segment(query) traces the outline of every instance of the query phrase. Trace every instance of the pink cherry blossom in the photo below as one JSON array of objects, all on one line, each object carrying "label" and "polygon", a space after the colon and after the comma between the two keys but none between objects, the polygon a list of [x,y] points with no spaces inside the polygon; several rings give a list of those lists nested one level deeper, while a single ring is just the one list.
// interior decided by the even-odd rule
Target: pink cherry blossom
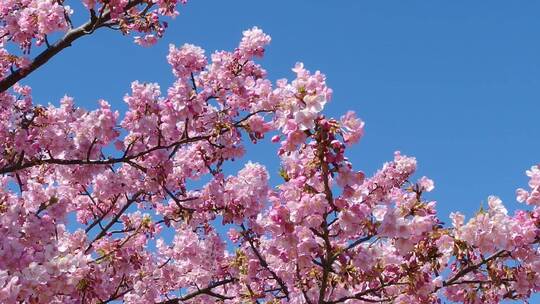
[{"label": "pink cherry blossom", "polygon": [[173,72],[177,77],[181,78],[190,75],[190,73],[199,72],[206,66],[207,62],[206,58],[204,54],[204,50],[199,47],[189,44],[185,44],[178,49],[172,45],[169,46],[169,54],[167,57],[169,63],[173,68]]},{"label": "pink cherry blossom", "polygon": [[243,37],[240,43],[239,48],[240,52],[249,59],[254,56],[262,57],[264,53],[265,46],[269,44],[272,39],[260,29],[256,27],[254,27],[251,29],[243,32]]},{"label": "pink cherry blossom", "polygon": [[525,202],[530,205],[536,205],[536,206],[540,205],[540,169],[538,165],[536,165],[529,168],[531,169],[526,171],[527,176],[530,178],[529,183],[530,190],[528,191],[521,188],[517,189],[516,193],[517,195],[517,200],[520,202]]},{"label": "pink cherry blossom", "polygon": [[[113,102],[98,100],[93,110],[77,106],[76,99],[65,95],[57,106],[35,103],[30,87],[10,82],[39,67],[27,55],[31,48],[49,44],[47,34],[56,33],[88,35],[103,26],[118,26],[124,34],[135,33],[138,44],[153,45],[168,26],[160,18],[177,16],[177,5],[186,1],[161,0],[151,3],[120,0],[82,2],[92,17],[87,29],[72,28],[70,17],[74,12],[62,2],[45,0],[3,1],[0,5],[0,82],[5,88],[0,93],[0,303],[248,303],[439,303],[446,300],[463,303],[500,303],[507,300],[525,301],[540,290],[540,170],[537,164],[527,171],[529,189],[517,189],[517,199],[533,208],[511,212],[498,197],[488,196],[487,207],[468,217],[458,212],[451,213],[449,223],[438,218],[435,201],[424,199],[424,193],[434,190],[434,181],[424,176],[416,181],[417,160],[398,151],[373,174],[366,174],[351,162],[349,148],[364,135],[364,122],[350,111],[338,119],[326,116],[323,109],[333,96],[321,71],[310,72],[300,62],[293,67],[294,79],[273,82],[259,61],[272,38],[256,27],[244,32],[237,48],[231,51],[217,51],[207,57],[203,49],[194,45],[170,46],[167,58],[176,79],[168,88],[155,83],[134,81],[123,99],[128,110],[120,114]],[[250,143],[257,144],[270,136],[281,164],[268,169],[250,160]],[[24,51],[20,57],[9,53],[11,43]],[[270,179],[272,172],[280,173],[278,180]]]},{"label": "pink cherry blossom", "polygon": [[364,122],[356,117],[355,113],[349,110],[345,115],[341,117],[341,121],[344,139],[345,143],[349,144],[353,144],[358,142],[364,133]]}]

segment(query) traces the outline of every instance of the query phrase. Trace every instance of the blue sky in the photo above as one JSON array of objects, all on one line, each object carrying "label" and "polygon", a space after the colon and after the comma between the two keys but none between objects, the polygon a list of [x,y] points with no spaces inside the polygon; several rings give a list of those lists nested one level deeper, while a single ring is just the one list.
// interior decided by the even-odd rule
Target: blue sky
[{"label": "blue sky", "polygon": [[[366,122],[366,134],[361,143],[348,151],[356,169],[362,169],[369,175],[391,158],[395,150],[418,157],[418,176],[427,175],[436,181],[436,189],[429,197],[437,200],[441,218],[446,221],[450,212],[457,210],[471,216],[491,193],[502,197],[509,209],[522,207],[515,200],[514,189],[526,186],[525,170],[540,161],[540,17],[540,1],[324,1],[320,0],[272,1],[236,1],[192,0],[170,24],[166,37],[154,48],[142,48],[133,44],[130,37],[120,37],[117,32],[103,31],[79,41],[23,82],[33,86],[36,101],[57,103],[64,94],[76,97],[77,104],[94,109],[96,100],[103,97],[121,111],[125,109],[122,99],[132,80],[158,82],[164,90],[174,80],[165,58],[169,43],[180,45],[187,42],[202,46],[209,52],[219,49],[231,49],[236,46],[244,29],[258,25],[274,38],[262,62],[272,79],[294,76],[290,70],[296,61],[303,61],[308,69],[324,71],[335,94],[325,112],[330,116],[339,116],[348,110],[355,110]],[[251,148],[246,158],[266,164],[273,175],[273,183],[277,182],[278,162],[274,146],[268,143]],[[81,7],[74,6],[81,16]]]}]

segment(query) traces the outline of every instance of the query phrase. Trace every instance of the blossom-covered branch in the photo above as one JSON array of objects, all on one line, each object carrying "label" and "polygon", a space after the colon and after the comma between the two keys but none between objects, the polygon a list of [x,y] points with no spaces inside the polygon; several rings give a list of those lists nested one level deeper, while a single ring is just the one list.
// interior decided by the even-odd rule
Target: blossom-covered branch
[{"label": "blossom-covered branch", "polygon": [[[83,0],[83,4],[88,10],[90,17],[88,21],[75,28],[70,17],[73,13],[72,9],[62,1],[52,0],[23,0],[21,1],[5,1],[0,4],[0,93],[5,91],[46,63],[52,58],[77,40],[92,33],[96,30],[104,27],[119,30],[124,34],[135,32],[144,33],[143,37],[137,36],[135,40],[138,44],[147,45],[155,43],[157,39],[162,36],[167,24],[159,20],[159,16],[169,16],[173,17],[177,15],[176,6],[178,0],[170,0],[157,2],[146,0],[115,0],[111,1],[91,0]],[[12,43],[20,47],[23,52],[23,57],[8,53],[7,43]],[[33,59],[26,58],[33,46],[38,47],[45,44],[44,49]],[[57,32],[65,33],[62,37],[52,44],[48,41],[48,36]]]}]

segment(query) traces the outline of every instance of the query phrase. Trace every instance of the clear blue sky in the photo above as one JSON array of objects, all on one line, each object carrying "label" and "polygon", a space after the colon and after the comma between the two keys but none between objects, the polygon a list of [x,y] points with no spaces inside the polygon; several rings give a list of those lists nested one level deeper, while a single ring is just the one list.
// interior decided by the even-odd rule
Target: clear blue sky
[{"label": "clear blue sky", "polygon": [[[350,108],[366,121],[366,135],[360,144],[348,152],[356,167],[370,174],[391,158],[394,150],[417,157],[419,163],[418,176],[427,175],[436,181],[436,189],[430,197],[437,200],[442,219],[446,220],[450,211],[458,209],[471,216],[490,193],[501,196],[511,210],[519,207],[514,197],[515,188],[526,185],[525,169],[540,161],[540,2],[532,1],[299,1],[241,1],[191,0],[181,11],[181,15],[172,22],[165,38],[152,48],[142,48],[133,44],[130,37],[120,37],[118,33],[103,30],[76,43],[26,80],[33,87],[36,101],[56,103],[65,93],[75,97],[78,104],[93,109],[98,98],[105,98],[121,111],[125,109],[122,99],[132,80],[159,82],[164,92],[173,79],[165,58],[169,43],[180,45],[187,42],[202,46],[209,52],[219,49],[232,49],[237,45],[242,31],[255,25],[263,29],[274,38],[262,62],[272,79],[292,76],[290,69],[296,61],[303,61],[309,69],[324,71],[335,94],[325,113],[338,117]],[[267,164],[276,184],[277,160],[274,145],[270,150],[267,143],[260,147],[253,147],[245,158]],[[74,6],[80,17],[87,17],[80,7]]]}]

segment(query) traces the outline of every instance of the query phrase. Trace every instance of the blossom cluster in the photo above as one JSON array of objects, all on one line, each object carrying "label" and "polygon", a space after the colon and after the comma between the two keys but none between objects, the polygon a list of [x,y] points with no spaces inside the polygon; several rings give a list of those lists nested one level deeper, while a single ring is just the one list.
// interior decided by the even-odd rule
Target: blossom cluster
[{"label": "blossom cluster", "polygon": [[[157,1],[143,0],[81,0],[87,12],[76,12],[79,14],[86,13],[91,16],[88,21],[80,25],[74,25],[71,18],[75,13],[73,9],[62,0],[7,0],[0,2],[0,81],[16,71],[23,77],[30,72],[27,68],[34,62],[28,56],[33,47],[38,49],[41,53],[41,60],[54,56],[58,51],[70,45],[72,41],[80,37],[91,34],[96,30],[105,27],[120,30],[123,35],[135,34],[134,39],[137,44],[148,46],[156,43],[159,38],[163,36],[167,23],[163,17],[175,17],[179,14],[177,8],[179,4],[185,4],[187,0],[161,0]],[[57,41],[49,41],[52,34],[62,35]],[[15,52],[18,47],[22,52]]]},{"label": "blossom cluster", "polygon": [[29,50],[35,38],[37,46],[44,43],[47,35],[57,32],[69,30],[68,18],[74,12],[69,6],[53,0],[10,0],[0,2],[0,35],[1,39],[0,46],[4,46],[7,41],[13,42],[23,49]]},{"label": "blossom cluster", "polygon": [[520,202],[525,202],[530,205],[540,206],[540,165],[536,165],[529,168],[531,169],[526,171],[527,176],[530,178],[529,185],[531,189],[530,191],[525,190],[521,188],[517,189],[516,194],[517,192],[517,200]]}]

